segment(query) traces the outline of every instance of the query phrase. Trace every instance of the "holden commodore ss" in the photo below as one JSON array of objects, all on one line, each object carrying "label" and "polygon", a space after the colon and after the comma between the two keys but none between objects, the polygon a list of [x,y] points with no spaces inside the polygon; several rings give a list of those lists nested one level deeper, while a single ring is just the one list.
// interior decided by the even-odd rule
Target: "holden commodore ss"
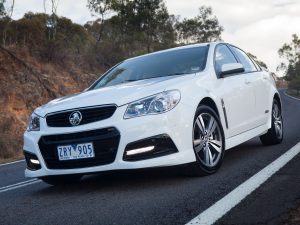
[{"label": "holden commodore ss", "polygon": [[133,169],[182,165],[186,173],[195,176],[213,174],[220,168],[226,150],[238,145],[258,135],[262,143],[266,145],[280,144],[283,138],[283,123],[281,113],[281,100],[272,76],[242,50],[234,45],[220,42],[213,42],[179,47],[128,59],[111,68],[83,92],[51,101],[47,104],[36,109],[30,117],[28,127],[24,134],[24,153],[27,165],[25,172],[26,177],[36,177],[52,185],[58,185],[78,181],[85,174],[113,170]]}]

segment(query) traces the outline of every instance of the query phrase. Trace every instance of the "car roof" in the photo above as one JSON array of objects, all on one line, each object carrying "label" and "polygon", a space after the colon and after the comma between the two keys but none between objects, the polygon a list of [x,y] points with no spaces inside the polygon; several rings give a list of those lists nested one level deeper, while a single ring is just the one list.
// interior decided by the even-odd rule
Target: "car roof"
[{"label": "car roof", "polygon": [[161,53],[175,51],[181,49],[186,49],[198,47],[210,45],[214,46],[220,43],[225,43],[223,42],[217,41],[219,42],[213,42],[199,43],[187,45],[175,47],[173,48],[162,50],[150,53],[145,54],[138,56],[127,59],[124,61],[129,61],[133,59],[135,59],[146,56],[151,55],[153,55]]}]

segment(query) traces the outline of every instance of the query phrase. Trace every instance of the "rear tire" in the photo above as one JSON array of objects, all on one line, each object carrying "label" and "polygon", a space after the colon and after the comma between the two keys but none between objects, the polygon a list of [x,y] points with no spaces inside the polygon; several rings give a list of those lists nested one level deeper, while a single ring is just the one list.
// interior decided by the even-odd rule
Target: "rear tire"
[{"label": "rear tire", "polygon": [[215,111],[211,108],[207,106],[198,106],[194,119],[193,134],[193,143],[194,151],[196,158],[196,162],[188,165],[186,169],[185,174],[191,176],[203,176],[212,174],[216,172],[221,166],[223,160],[225,149],[225,141],[223,129],[220,121],[218,116]]},{"label": "rear tire", "polygon": [[267,133],[261,136],[260,137],[261,142],[265,145],[272,145],[279,144],[282,142],[283,138],[283,123],[281,110],[280,103],[275,99],[274,98],[272,110],[272,116],[271,114],[272,120],[272,125],[270,129],[269,129]]},{"label": "rear tire", "polygon": [[82,176],[83,175],[62,175],[60,176],[51,176],[41,177],[40,179],[46,183],[55,186],[64,186],[74,184],[79,182]]}]

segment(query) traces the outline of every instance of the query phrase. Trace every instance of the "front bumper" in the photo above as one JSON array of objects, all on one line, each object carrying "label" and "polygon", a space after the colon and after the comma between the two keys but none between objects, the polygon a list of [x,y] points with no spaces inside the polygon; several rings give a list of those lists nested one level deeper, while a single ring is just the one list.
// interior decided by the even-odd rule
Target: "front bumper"
[{"label": "front bumper", "polygon": [[[45,119],[41,118],[41,130],[38,132],[25,132],[24,137],[24,151],[31,153],[36,155],[41,165],[41,169],[35,170],[26,169],[25,174],[28,177],[38,177],[54,175],[81,174],[112,170],[132,169],[169,166],[183,164],[195,161],[195,157],[192,144],[192,133],[193,115],[192,110],[185,105],[179,103],[174,109],[169,112],[157,115],[151,115],[128,119],[122,119],[127,106],[118,107],[115,113],[111,118],[101,121],[74,127],[67,127],[59,128],[47,127]],[[39,142],[43,136],[58,134],[68,134],[105,128],[113,127],[121,134],[114,161],[108,164],[102,165],[94,165],[86,167],[80,167],[69,169],[50,169],[42,156],[39,146]],[[157,157],[144,158],[136,160],[124,160],[124,152],[127,145],[151,137],[162,134],[168,135],[175,145],[178,152],[166,155],[157,155]]]}]

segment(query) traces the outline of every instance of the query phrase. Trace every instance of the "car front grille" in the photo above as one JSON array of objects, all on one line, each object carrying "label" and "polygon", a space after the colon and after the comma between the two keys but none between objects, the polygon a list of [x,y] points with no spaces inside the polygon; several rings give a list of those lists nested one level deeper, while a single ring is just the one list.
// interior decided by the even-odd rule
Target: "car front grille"
[{"label": "car front grille", "polygon": [[51,127],[70,127],[74,126],[70,123],[69,118],[72,113],[76,111],[80,112],[82,116],[81,122],[77,125],[81,125],[90,123],[103,120],[109,118],[113,115],[116,110],[117,107],[114,105],[107,105],[105,106],[99,106],[82,108],[78,108],[65,111],[58,112],[52,113],[46,116],[46,121],[48,126]]},{"label": "car front grille", "polygon": [[[81,132],[55,135],[42,136],[39,141],[39,147],[47,167],[50,169],[67,169],[80,168],[103,165],[112,163],[115,159],[120,139],[120,134],[116,128],[111,127],[109,128],[101,129]],[[62,161],[59,160],[57,148],[58,145],[67,145],[85,143],[87,142],[93,142],[95,156],[94,158],[90,158],[74,160]]]}]

